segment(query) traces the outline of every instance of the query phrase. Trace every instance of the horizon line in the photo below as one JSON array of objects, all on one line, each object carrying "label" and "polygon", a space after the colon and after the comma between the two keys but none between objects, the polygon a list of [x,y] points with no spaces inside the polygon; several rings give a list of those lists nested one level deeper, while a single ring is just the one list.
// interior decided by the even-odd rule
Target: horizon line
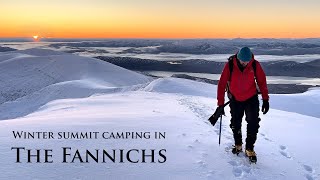
[{"label": "horizon line", "polygon": [[[230,40],[237,39],[320,39],[320,37],[236,37],[232,38],[220,37],[222,38],[214,37],[180,37],[176,38],[168,37],[40,37],[40,42],[42,38],[43,39],[160,39],[184,39],[217,39],[217,40],[221,39],[226,39]],[[34,39],[31,37],[0,37],[0,39]]]}]

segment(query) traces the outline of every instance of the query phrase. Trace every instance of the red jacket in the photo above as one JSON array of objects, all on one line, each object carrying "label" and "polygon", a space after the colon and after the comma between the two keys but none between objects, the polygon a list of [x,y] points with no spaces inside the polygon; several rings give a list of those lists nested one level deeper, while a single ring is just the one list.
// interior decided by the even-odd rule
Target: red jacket
[{"label": "red jacket", "polygon": [[[252,62],[254,61],[254,55],[245,68],[242,73],[237,64],[236,55],[233,59],[233,69],[232,74],[231,81],[229,85],[230,91],[234,98],[238,101],[245,101],[253,96],[257,93],[255,78],[254,74],[254,70],[252,66]],[[224,104],[225,90],[228,82],[230,78],[229,61],[225,66],[222,72],[218,85],[217,94],[218,106],[222,105]],[[269,100],[267,85],[266,80],[266,76],[259,62],[256,60],[256,80],[262,95],[263,100]]]}]

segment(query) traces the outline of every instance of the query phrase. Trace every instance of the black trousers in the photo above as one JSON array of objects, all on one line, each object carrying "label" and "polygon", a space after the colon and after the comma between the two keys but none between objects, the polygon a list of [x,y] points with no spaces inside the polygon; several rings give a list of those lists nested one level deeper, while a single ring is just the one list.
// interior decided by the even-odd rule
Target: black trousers
[{"label": "black trousers", "polygon": [[259,115],[259,102],[258,95],[256,95],[243,102],[238,101],[233,98],[230,102],[231,122],[230,126],[233,132],[234,139],[236,145],[242,145],[242,134],[241,130],[242,120],[244,113],[246,114],[247,130],[246,145],[246,149],[253,150],[254,146],[255,141],[256,142],[258,130],[260,126],[259,125],[260,120]]}]

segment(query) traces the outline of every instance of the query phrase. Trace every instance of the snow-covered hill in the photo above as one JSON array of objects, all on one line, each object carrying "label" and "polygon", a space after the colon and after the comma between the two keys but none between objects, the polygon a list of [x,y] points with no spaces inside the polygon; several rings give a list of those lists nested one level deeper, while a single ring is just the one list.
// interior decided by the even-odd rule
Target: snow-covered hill
[{"label": "snow-covered hill", "polygon": [[123,89],[131,89],[136,86],[140,86],[150,81],[150,78],[114,65],[91,58],[77,56],[56,51],[41,49],[29,49],[27,50],[16,51],[12,53],[4,53],[0,54],[0,87],[1,91],[0,96],[0,119],[13,118],[29,114],[48,102],[56,99],[69,98],[76,98],[87,97],[93,94],[119,91]]},{"label": "snow-covered hill", "polygon": [[[233,144],[232,135],[229,125],[230,114],[223,118],[222,133],[222,144],[218,147],[218,123],[214,128],[207,122],[207,118],[211,115],[216,107],[216,86],[184,79],[164,78],[153,80],[147,77],[98,60],[65,54],[56,54],[33,49],[32,51],[16,52],[10,55],[6,54],[0,54],[1,99],[0,110],[0,144],[0,179],[310,179],[318,179],[320,170],[319,157],[319,133],[318,128],[320,124],[319,107],[319,89],[315,89],[306,93],[293,95],[272,95],[270,100],[271,110],[267,115],[261,115],[262,119],[256,149],[258,156],[258,164],[249,164],[246,158],[241,155],[237,157],[231,154],[228,149]],[[98,163],[94,162],[86,163],[61,163],[61,153],[55,154],[55,163],[48,164],[26,163],[15,163],[16,155],[10,148],[16,146],[35,149],[40,148],[52,149],[56,152],[60,152],[62,147],[69,147],[80,150],[111,149],[166,149],[167,160],[164,164],[154,163]],[[41,140],[14,139],[11,131],[50,131],[55,133],[63,131],[82,132],[94,131],[99,132],[166,132],[166,138],[157,140],[143,139],[117,139],[69,140],[54,139],[48,140]],[[299,103],[300,108],[292,103]],[[14,95],[8,96],[2,96],[10,93]],[[230,112],[228,106],[225,112]],[[245,120],[243,126],[245,132]]]}]

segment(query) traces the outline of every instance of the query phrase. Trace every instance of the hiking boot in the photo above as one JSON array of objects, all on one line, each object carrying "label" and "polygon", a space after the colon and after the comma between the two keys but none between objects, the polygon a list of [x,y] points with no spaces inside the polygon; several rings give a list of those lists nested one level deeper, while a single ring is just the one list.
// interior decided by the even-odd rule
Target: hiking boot
[{"label": "hiking boot", "polygon": [[257,159],[255,151],[253,150],[246,149],[245,151],[245,155],[248,157],[250,162],[252,163],[256,163],[257,161]]},{"label": "hiking boot", "polygon": [[233,145],[232,152],[233,154],[237,154],[238,155],[241,151],[242,153],[242,145]]}]

